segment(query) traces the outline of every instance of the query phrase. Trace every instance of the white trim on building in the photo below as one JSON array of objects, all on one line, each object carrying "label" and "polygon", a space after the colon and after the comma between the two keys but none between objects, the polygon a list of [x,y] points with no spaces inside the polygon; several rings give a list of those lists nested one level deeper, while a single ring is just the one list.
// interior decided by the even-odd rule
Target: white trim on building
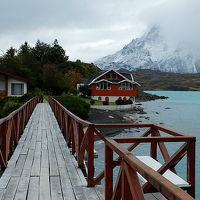
[{"label": "white trim on building", "polygon": [[8,96],[21,96],[27,93],[27,82],[8,77]]},{"label": "white trim on building", "polygon": [[[130,97],[131,96],[100,96],[101,97],[101,101],[105,101],[107,97],[109,98],[109,102],[114,102],[120,98],[121,97],[122,101],[125,97],[127,101]],[[99,100],[99,96],[92,96],[90,97],[95,100]],[[131,97],[133,102],[135,102],[135,97]]]}]

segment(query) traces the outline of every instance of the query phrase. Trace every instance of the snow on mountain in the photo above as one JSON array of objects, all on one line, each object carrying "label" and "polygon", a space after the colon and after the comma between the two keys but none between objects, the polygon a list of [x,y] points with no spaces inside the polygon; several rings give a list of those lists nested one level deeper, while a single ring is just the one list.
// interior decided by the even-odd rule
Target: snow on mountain
[{"label": "snow on mountain", "polygon": [[166,41],[162,35],[159,27],[154,26],[146,33],[140,38],[135,39],[131,41],[128,45],[124,46],[121,50],[112,55],[109,55],[98,60],[94,62],[97,66],[104,70],[113,69],[117,70],[121,68],[126,69],[132,71],[138,69],[149,69],[158,70],[166,72],[185,73],[196,73],[200,72],[200,56],[198,58],[186,49],[186,48],[179,46],[174,47],[168,43]]}]

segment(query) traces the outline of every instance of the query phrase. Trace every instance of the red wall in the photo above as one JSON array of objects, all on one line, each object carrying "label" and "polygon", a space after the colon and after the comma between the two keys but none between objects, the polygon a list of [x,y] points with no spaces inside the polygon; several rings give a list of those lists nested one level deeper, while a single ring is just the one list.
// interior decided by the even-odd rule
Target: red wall
[{"label": "red wall", "polygon": [[120,90],[118,89],[119,85],[115,84],[111,84],[111,90],[96,90],[96,84],[91,84],[93,85],[90,85],[91,92],[91,96],[136,96],[136,92],[137,86],[135,85],[133,85],[132,90]]}]

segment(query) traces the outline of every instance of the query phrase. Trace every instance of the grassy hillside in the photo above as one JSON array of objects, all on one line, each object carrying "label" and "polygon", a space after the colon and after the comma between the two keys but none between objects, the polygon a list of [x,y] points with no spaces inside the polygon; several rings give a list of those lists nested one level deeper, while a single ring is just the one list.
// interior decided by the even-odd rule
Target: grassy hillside
[{"label": "grassy hillside", "polygon": [[164,72],[149,70],[139,70],[135,72],[134,73],[134,77],[137,82],[141,84],[141,89],[146,90],[162,90],[181,91],[189,91],[187,90],[194,91],[200,91],[200,74],[180,74]]}]

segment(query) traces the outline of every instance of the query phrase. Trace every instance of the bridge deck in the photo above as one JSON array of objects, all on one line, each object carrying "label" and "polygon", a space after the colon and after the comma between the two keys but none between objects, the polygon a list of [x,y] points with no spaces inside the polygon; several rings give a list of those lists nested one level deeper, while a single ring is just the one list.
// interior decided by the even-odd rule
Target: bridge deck
[{"label": "bridge deck", "polygon": [[86,181],[74,158],[71,154],[61,133],[60,130],[48,103],[39,103],[36,107],[27,125],[15,151],[9,162],[7,167],[0,180],[0,199],[13,200],[13,199],[46,200],[54,199],[57,200],[63,199],[72,200],[80,200],[84,199],[97,200],[102,198],[96,188],[90,188],[86,187]]}]

